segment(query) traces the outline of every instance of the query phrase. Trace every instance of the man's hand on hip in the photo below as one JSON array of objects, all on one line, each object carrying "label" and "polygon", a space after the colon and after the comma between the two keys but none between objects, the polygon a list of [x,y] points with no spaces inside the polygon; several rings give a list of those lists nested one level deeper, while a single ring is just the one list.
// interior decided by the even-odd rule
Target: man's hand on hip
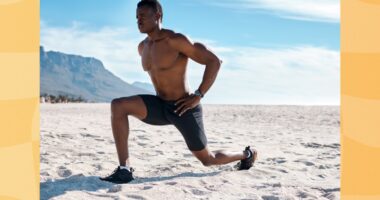
[{"label": "man's hand on hip", "polygon": [[175,111],[175,113],[176,113],[180,116],[186,112],[186,111],[195,107],[200,103],[201,97],[193,94],[189,96],[181,99],[176,102],[175,104],[177,107]]}]

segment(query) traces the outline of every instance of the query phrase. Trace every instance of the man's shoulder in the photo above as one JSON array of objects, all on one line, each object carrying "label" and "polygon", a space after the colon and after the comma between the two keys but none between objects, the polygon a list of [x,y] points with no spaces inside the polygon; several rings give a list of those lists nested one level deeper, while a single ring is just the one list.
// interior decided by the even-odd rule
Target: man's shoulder
[{"label": "man's shoulder", "polygon": [[173,31],[172,33],[168,35],[167,39],[169,43],[169,44],[173,45],[177,45],[180,44],[184,42],[189,42],[190,40],[187,36],[181,33],[178,33]]},{"label": "man's shoulder", "polygon": [[139,46],[141,45],[145,45],[143,44],[146,43],[148,41],[148,37],[144,38],[139,44]]},{"label": "man's shoulder", "polygon": [[180,40],[187,39],[188,41],[188,37],[185,35],[181,33],[172,31],[171,32],[168,37],[170,40]]},{"label": "man's shoulder", "polygon": [[142,53],[143,50],[144,46],[144,45],[147,40],[147,36],[145,39],[141,41],[138,45],[138,51],[141,57]]}]

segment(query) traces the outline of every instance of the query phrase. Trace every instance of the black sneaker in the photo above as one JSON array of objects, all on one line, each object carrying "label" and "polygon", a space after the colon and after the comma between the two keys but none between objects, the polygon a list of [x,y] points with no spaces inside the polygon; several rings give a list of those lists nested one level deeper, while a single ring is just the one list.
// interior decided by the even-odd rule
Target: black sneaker
[{"label": "black sneaker", "polygon": [[125,169],[121,169],[119,165],[112,173],[112,174],[106,177],[99,177],[101,181],[106,181],[114,183],[119,184],[127,183],[133,180],[134,180],[133,174],[131,173],[135,170],[132,168],[129,169],[131,170]]},{"label": "black sneaker", "polygon": [[241,160],[237,165],[238,170],[246,170],[250,169],[253,165],[255,161],[257,158],[257,151],[254,149],[252,149],[251,151],[250,146],[247,146],[244,151],[250,153],[250,156],[246,158]]}]

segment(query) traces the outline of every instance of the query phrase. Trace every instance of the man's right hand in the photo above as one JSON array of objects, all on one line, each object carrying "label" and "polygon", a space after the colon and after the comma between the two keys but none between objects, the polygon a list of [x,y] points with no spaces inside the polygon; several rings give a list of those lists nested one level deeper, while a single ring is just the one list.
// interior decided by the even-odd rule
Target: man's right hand
[{"label": "man's right hand", "polygon": [[192,95],[185,97],[182,99],[178,100],[175,104],[177,107],[175,111],[179,116],[183,115],[186,111],[195,107],[200,103],[201,97],[193,94]]}]

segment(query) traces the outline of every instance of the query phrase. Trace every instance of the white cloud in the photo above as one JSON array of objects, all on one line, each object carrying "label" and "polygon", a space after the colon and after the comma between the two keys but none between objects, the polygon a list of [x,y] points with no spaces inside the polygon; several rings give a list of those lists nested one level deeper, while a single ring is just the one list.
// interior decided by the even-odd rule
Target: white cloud
[{"label": "white cloud", "polygon": [[[271,49],[249,47],[223,46],[214,41],[205,39],[195,39],[205,44],[212,50],[224,61],[216,81],[207,94],[204,103],[247,104],[339,104],[339,67],[340,61],[339,52],[321,47],[303,46],[289,48]],[[142,69],[137,49],[138,42],[142,40],[144,36],[127,28],[102,28],[98,30],[90,30],[80,23],[75,23],[70,27],[49,27],[41,21],[41,44],[48,50],[52,50],[98,58],[104,63],[105,67],[124,80],[129,82],[138,81],[150,82],[149,76]],[[190,61],[188,68],[188,79],[192,90],[196,89],[201,82],[205,67]]]},{"label": "white cloud", "polygon": [[85,25],[79,22],[73,22],[70,27],[52,27],[41,21],[41,45],[44,46],[45,50],[51,50],[80,55],[87,57],[94,57],[102,61],[106,68],[124,80],[130,83],[134,81],[149,81],[149,77],[142,69],[140,59],[137,49],[138,44],[144,37],[133,29],[123,28],[116,28],[104,27],[98,30],[92,30]]},{"label": "white cloud", "polygon": [[[270,49],[247,47],[219,47],[215,42],[206,40],[205,44],[210,47],[223,60],[223,64],[219,72],[217,79],[207,95],[207,103],[214,103],[243,104],[268,104],[321,105],[340,105],[340,52],[321,47],[303,46],[288,48],[274,49]],[[189,71],[191,88],[196,89],[201,82],[204,68],[193,62],[190,62]]]},{"label": "white cloud", "polygon": [[329,22],[339,23],[340,19],[340,0],[219,0],[217,1],[208,1],[210,4],[220,6],[242,10],[255,10],[267,12],[280,16],[280,17],[298,20],[316,21]]}]

